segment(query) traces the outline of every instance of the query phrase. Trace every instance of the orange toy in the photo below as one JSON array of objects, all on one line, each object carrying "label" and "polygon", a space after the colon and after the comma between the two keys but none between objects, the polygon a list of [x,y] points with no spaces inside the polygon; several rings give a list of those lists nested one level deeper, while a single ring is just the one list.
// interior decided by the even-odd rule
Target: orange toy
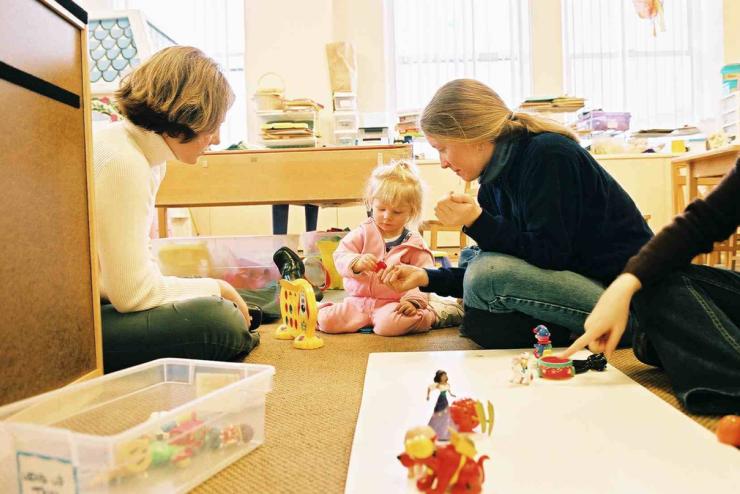
[{"label": "orange toy", "polygon": [[740,416],[734,415],[726,415],[719,422],[716,431],[717,438],[722,443],[738,447],[740,447]]}]

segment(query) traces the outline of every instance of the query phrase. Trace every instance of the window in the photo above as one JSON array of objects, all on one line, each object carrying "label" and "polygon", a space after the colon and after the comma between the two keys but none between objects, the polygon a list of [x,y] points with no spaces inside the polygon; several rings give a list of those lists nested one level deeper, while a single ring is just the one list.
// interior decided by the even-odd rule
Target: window
[{"label": "window", "polygon": [[587,98],[587,105],[592,108],[601,108],[606,111],[629,111],[632,115],[631,129],[670,128],[699,123],[701,119],[716,115],[721,94],[722,36],[722,0],[673,0],[664,2],[665,31],[661,32],[658,26],[654,37],[651,21],[642,19],[637,16],[632,0],[562,0],[565,70],[565,87],[568,94]]},{"label": "window", "polygon": [[244,67],[244,4],[242,0],[114,0],[113,5],[114,9],[139,9],[158,30],[181,45],[196,46],[220,64],[236,96],[235,102],[227,114],[225,122],[221,129],[221,144],[215,148],[224,148],[247,138],[246,108],[247,103]]},{"label": "window", "polygon": [[530,91],[529,36],[527,2],[516,0],[393,0],[396,106],[399,110],[424,108],[440,85],[457,78],[475,78],[492,87],[512,108],[517,106]]}]

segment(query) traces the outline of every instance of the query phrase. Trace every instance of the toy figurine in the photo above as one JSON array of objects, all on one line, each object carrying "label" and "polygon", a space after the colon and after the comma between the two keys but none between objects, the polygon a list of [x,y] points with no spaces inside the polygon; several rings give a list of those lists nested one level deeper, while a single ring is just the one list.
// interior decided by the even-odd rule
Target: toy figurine
[{"label": "toy figurine", "polygon": [[425,434],[416,434],[406,440],[404,446],[404,452],[397,457],[403,466],[411,471],[415,465],[422,465],[426,467],[421,478],[417,479],[417,488],[424,493],[442,494],[446,492],[478,494],[482,491],[482,485],[485,479],[483,464],[488,458],[487,454],[475,459],[477,453],[475,445],[471,438],[465,434],[452,431],[450,443],[443,446],[436,443]]},{"label": "toy figurine", "polygon": [[540,378],[557,380],[570,378],[575,375],[575,371],[572,360],[558,357],[552,355],[548,355],[539,359],[538,366]]},{"label": "toy figurine", "polygon": [[474,400],[470,398],[462,398],[454,401],[449,408],[451,419],[457,431],[467,433],[473,432],[474,428],[480,425],[481,429],[481,433],[487,433],[491,435],[494,419],[494,411],[493,406],[490,401],[487,401],[487,415],[480,400]]},{"label": "toy figurine", "polygon": [[283,324],[279,326],[275,333],[275,337],[279,339],[293,339],[293,346],[300,349],[314,349],[321,348],[325,342],[315,334],[317,317],[317,305],[313,288],[309,282],[303,279],[298,279],[294,281],[280,280],[280,307]]},{"label": "toy figurine", "polygon": [[552,354],[552,346],[550,340],[550,333],[547,327],[543,325],[539,325],[533,329],[537,342],[534,346],[534,354],[535,358],[540,358]]},{"label": "toy figurine", "polygon": [[522,384],[529,385],[534,378],[534,370],[531,361],[530,354],[527,352],[522,352],[521,354],[514,357],[512,357],[511,366],[512,374],[509,382],[517,384]]},{"label": "toy figurine", "polygon": [[438,370],[435,374],[434,379],[434,383],[427,388],[427,395],[426,399],[429,400],[432,389],[439,391],[439,393],[432,416],[427,424],[433,428],[437,435],[437,439],[441,441],[447,441],[449,437],[450,418],[449,411],[449,406],[447,398],[447,392],[450,396],[455,397],[451,390],[448,380],[447,373],[443,370]]}]

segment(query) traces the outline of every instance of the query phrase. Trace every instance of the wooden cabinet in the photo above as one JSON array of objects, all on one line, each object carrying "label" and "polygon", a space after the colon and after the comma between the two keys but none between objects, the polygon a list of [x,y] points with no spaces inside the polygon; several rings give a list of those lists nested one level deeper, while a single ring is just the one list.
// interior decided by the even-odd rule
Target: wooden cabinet
[{"label": "wooden cabinet", "polygon": [[656,233],[673,220],[672,200],[671,171],[671,160],[674,155],[666,154],[646,154],[594,155],[594,157],[621,186],[631,197],[642,214],[651,216],[648,222],[651,229]]},{"label": "wooden cabinet", "polygon": [[67,11],[52,1],[3,0],[3,14],[0,20],[0,109],[0,230],[3,236],[0,260],[0,339],[2,343],[0,374],[0,405],[56,388],[79,379],[102,373],[99,291],[97,285],[97,261],[93,242],[90,125],[85,29],[86,15],[82,10]]}]

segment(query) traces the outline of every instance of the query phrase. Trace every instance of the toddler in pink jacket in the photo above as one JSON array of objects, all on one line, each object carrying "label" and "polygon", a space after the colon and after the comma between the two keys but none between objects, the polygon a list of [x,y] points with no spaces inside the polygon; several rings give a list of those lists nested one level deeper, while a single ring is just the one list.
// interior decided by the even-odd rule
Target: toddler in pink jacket
[{"label": "toddler in pink jacket", "polygon": [[329,333],[347,333],[356,332],[363,327],[372,326],[374,333],[385,336],[395,336],[430,330],[437,317],[428,305],[428,294],[420,292],[418,288],[402,293],[396,292],[380,281],[384,268],[399,264],[415,265],[424,268],[434,268],[433,256],[418,232],[407,227],[419,219],[421,212],[423,189],[421,181],[414,165],[405,160],[377,167],[371,176],[365,197],[366,203],[372,210],[372,217],[344,237],[334,254],[335,265],[342,276],[347,296],[341,304],[326,303],[318,311],[318,325],[320,330]]}]

